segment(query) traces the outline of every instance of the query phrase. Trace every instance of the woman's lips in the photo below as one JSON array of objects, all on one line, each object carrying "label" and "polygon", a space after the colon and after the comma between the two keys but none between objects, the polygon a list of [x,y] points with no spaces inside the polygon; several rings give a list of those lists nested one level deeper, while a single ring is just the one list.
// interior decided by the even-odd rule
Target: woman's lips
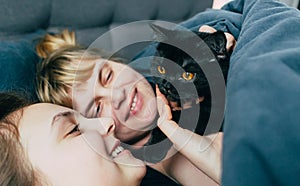
[{"label": "woman's lips", "polygon": [[126,116],[125,117],[124,123],[125,122],[129,119],[130,116],[136,116],[141,110],[143,106],[143,97],[141,93],[136,89],[138,88],[135,88],[132,92],[130,98],[131,98],[130,100],[130,104],[128,106],[128,112]]},{"label": "woman's lips", "polygon": [[139,92],[135,91],[135,94],[133,96],[132,102],[130,106],[130,114],[133,115],[137,115],[137,114],[141,109],[143,105],[143,100],[141,94]]}]

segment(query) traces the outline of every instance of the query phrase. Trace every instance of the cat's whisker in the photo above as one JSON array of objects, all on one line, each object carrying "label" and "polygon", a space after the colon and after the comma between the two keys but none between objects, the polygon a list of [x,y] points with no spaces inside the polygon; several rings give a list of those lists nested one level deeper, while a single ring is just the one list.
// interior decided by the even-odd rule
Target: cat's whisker
[{"label": "cat's whisker", "polygon": [[[194,130],[197,134],[204,134],[207,125],[212,111],[212,98],[210,95],[210,83],[214,83],[214,80],[208,81],[209,77],[206,77],[207,73],[210,76],[213,69],[211,69],[217,67],[211,63],[215,63],[218,64],[225,79],[225,85],[229,66],[231,52],[227,50],[227,37],[223,31],[215,31],[211,33],[194,31],[194,32],[184,30],[163,28],[160,26],[156,26],[154,30],[155,33],[161,36],[163,32],[162,41],[156,47],[156,56],[160,56],[154,60],[153,59],[151,71],[157,78],[155,79],[161,91],[166,97],[168,99],[170,108],[174,112],[173,115],[174,121],[178,122],[180,120],[182,124],[187,126],[191,123],[198,122]],[[202,68],[201,64],[205,67],[210,67],[209,71],[205,70],[209,68]],[[199,116],[196,113],[200,107]],[[176,43],[175,47],[170,43]],[[213,73],[211,77],[216,77]],[[197,50],[197,54],[193,52]],[[189,56],[194,54],[197,56]],[[197,59],[202,59],[199,61],[195,60]],[[183,115],[180,113],[186,113]]]},{"label": "cat's whisker", "polygon": [[209,62],[215,62],[217,60],[214,58],[212,59],[210,59]]}]

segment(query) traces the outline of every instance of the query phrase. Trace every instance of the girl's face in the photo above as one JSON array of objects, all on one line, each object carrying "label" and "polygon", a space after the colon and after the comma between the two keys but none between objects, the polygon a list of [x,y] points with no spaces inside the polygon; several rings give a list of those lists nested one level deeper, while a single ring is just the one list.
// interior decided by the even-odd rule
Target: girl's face
[{"label": "girl's face", "polygon": [[156,101],[153,89],[146,79],[142,75],[126,65],[119,63],[102,59],[97,60],[91,76],[85,83],[73,87],[72,94],[73,104],[76,110],[88,118],[105,117],[110,117],[114,119],[116,125],[115,136],[119,139],[124,142],[131,140],[142,135],[147,131],[153,128],[152,123],[157,115],[156,105]]},{"label": "girl's face", "polygon": [[[27,151],[28,157],[34,167],[41,171],[42,175],[45,175],[47,180],[54,185],[138,185],[145,173],[145,167],[143,162],[134,158],[128,150],[121,150],[119,146],[120,142],[113,135],[115,126],[112,119],[108,118],[87,119],[67,108],[51,104],[42,103],[26,107],[20,121],[19,129],[21,138],[21,143]],[[78,129],[78,121],[79,125],[80,132]]]}]

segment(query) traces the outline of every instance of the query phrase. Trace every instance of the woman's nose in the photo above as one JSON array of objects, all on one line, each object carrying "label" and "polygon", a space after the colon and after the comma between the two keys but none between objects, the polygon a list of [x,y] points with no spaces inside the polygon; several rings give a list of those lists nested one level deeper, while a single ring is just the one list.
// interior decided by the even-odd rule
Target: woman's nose
[{"label": "woman's nose", "polygon": [[107,100],[111,104],[114,109],[119,109],[120,106],[122,102],[126,100],[126,93],[124,87],[113,87],[111,88],[107,88],[97,89],[95,92],[95,98],[103,99]]},{"label": "woman's nose", "polygon": [[100,117],[102,118],[97,118],[87,119],[80,121],[79,127],[80,131],[84,133],[84,132],[91,131],[96,131],[102,135],[109,135],[113,133],[115,129],[115,124],[113,119],[112,118]]},{"label": "woman's nose", "polygon": [[124,102],[126,99],[125,89],[122,87],[118,88],[113,88],[112,90],[112,94],[111,99],[112,105],[114,109],[119,109],[120,106],[122,102]]}]

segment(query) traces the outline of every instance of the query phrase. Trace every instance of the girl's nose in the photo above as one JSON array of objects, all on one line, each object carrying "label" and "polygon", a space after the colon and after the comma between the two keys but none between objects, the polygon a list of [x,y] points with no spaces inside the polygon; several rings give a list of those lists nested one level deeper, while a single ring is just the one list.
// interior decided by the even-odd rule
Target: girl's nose
[{"label": "girl's nose", "polygon": [[84,140],[91,149],[92,150],[98,154],[105,157],[109,157],[110,155],[109,149],[111,149],[116,145],[118,140],[114,137],[115,124],[112,118],[106,118],[100,117],[102,118],[87,119],[83,118],[84,122],[79,120],[80,124],[79,125],[79,129],[82,134],[81,136],[82,136]]},{"label": "girl's nose", "polygon": [[80,131],[84,133],[86,132],[97,131],[99,134],[104,135],[109,135],[113,133],[115,129],[115,124],[113,119],[111,118],[101,117],[102,118],[83,119],[85,120],[81,119],[83,121],[79,121],[80,125],[79,126]]}]

